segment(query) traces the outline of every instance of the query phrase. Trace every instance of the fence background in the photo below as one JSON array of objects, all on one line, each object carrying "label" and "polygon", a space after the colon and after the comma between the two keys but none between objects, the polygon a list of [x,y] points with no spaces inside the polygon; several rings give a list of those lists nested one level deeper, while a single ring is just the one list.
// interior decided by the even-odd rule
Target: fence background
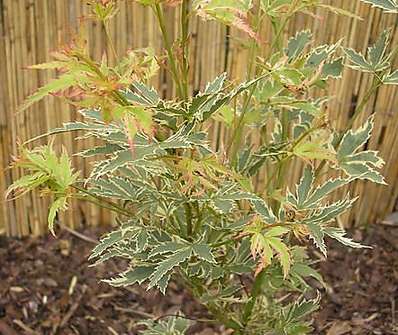
[{"label": "fence background", "polygon": [[[37,72],[24,69],[29,65],[48,61],[50,52],[68,42],[82,20],[87,20],[89,12],[84,0],[0,0],[0,194],[3,195],[8,185],[19,176],[19,171],[6,169],[17,151],[17,144],[76,117],[76,112],[56,99],[51,97],[37,104],[25,113],[17,114],[16,109],[24,98],[56,74],[49,72]],[[361,199],[343,220],[345,225],[373,222],[394,210],[398,193],[398,114],[396,110],[398,101],[397,89],[393,86],[384,86],[377,93],[357,123],[361,123],[370,113],[376,112],[376,126],[369,148],[379,150],[386,163],[383,171],[390,186],[379,186],[366,182],[360,182],[350,187],[351,194],[361,194]],[[396,45],[398,37],[396,16],[387,14],[362,3],[358,0],[337,0],[329,2],[336,6],[341,6],[363,17],[364,21],[338,16],[320,9],[314,18],[307,15],[298,15],[285,32],[286,36],[293,35],[296,31],[308,28],[312,30],[317,43],[334,42],[344,37],[343,45],[364,51],[376,38],[381,31],[388,27],[392,27],[392,43]],[[191,81],[195,89],[202,87],[207,81],[226,70],[232,79],[242,78],[245,74],[247,53],[240,43],[241,32],[229,29],[214,22],[203,22],[195,17],[191,24],[193,71]],[[120,11],[112,21],[111,32],[118,54],[122,55],[127,49],[150,46],[159,52],[162,47],[158,30],[150,11],[130,0],[120,0]],[[5,202],[1,195],[0,212],[0,231],[13,236],[36,235],[46,232],[47,201],[34,195],[29,194],[19,199]],[[331,84],[329,94],[334,97],[329,105],[332,122],[341,128],[370,84],[369,76],[345,69],[344,78]],[[109,214],[89,205],[80,203],[75,205],[62,219],[62,223],[75,227],[81,224],[109,223],[112,219]],[[96,59],[100,59],[104,50],[108,50],[103,29],[93,21],[88,21],[87,37],[90,51]],[[166,95],[170,95],[172,86],[169,78],[162,71],[154,81],[154,85]],[[70,152],[76,152],[84,143],[74,140],[70,135],[62,135],[57,138]],[[171,8],[166,11],[168,28],[174,35],[178,33],[178,13]],[[216,125],[210,129],[214,139],[225,137],[225,131]],[[76,166],[85,172],[90,168],[89,164],[74,158]],[[292,169],[291,181],[296,180],[300,172],[300,166]],[[264,40],[269,40],[270,27],[264,26],[262,33]]]}]

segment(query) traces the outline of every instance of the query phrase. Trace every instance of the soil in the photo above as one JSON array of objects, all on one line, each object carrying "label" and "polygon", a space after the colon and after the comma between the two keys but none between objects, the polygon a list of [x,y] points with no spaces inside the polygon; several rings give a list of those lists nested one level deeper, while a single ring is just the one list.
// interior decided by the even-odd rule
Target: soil
[{"label": "soil", "polygon": [[[116,272],[125,265],[120,262],[90,267],[87,258],[94,244],[65,230],[60,232],[58,237],[29,238],[21,240],[0,237],[0,335],[39,335],[43,334],[60,335],[79,334],[83,335],[120,334],[136,334],[139,329],[137,321],[144,318],[175,314],[180,308],[188,315],[203,318],[206,312],[193,301],[191,297],[172,284],[165,297],[153,291],[146,291],[139,287],[113,288],[98,280]],[[329,287],[322,292],[323,297],[320,310],[314,316],[315,334],[336,335],[352,334],[359,335],[373,334],[378,335],[398,334],[397,312],[398,290],[398,227],[387,227],[380,225],[372,225],[366,232],[358,230],[350,233],[356,238],[373,247],[372,249],[348,250],[336,243],[330,243],[329,256],[328,261],[321,261],[318,265]],[[190,333],[206,335],[225,333],[222,329],[214,329],[201,324],[191,328]],[[79,232],[83,235],[95,240],[103,231],[92,228]]]}]

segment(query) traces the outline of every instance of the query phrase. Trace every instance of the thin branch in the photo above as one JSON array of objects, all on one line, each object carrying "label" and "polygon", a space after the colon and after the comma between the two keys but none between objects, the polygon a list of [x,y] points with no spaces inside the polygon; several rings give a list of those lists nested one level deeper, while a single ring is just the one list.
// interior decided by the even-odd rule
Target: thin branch
[{"label": "thin branch", "polygon": [[98,244],[98,241],[87,236],[78,232],[75,230],[63,224],[60,224],[61,228],[65,230],[76,237],[90,243],[97,244]]}]

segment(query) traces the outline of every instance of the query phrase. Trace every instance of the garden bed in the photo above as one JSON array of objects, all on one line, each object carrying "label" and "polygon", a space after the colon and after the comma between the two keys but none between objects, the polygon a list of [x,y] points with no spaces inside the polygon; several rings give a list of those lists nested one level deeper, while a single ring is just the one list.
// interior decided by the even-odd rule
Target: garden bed
[{"label": "garden bed", "polygon": [[[88,267],[87,257],[94,244],[74,235],[67,231],[62,231],[56,239],[51,236],[38,239],[17,240],[0,237],[0,334],[8,335],[23,334],[137,334],[137,320],[152,316],[157,318],[174,313],[181,308],[189,315],[199,318],[206,318],[205,312],[200,306],[193,304],[191,298],[172,284],[165,297],[153,291],[147,292],[140,287],[114,288],[98,281],[126,265],[119,262],[109,262],[96,267]],[[316,328],[315,334],[339,335],[348,334],[364,335],[369,334],[383,335],[398,334],[398,327],[395,314],[398,290],[398,228],[373,225],[367,232],[357,231],[353,233],[356,238],[363,240],[365,244],[372,245],[374,249],[358,250],[348,250],[334,242],[330,244],[329,258],[327,262],[321,261],[319,266],[329,287],[323,295],[321,308],[315,316],[314,324]],[[197,324],[192,330],[191,334],[211,334],[222,333],[222,330],[214,329],[202,324]],[[102,232],[98,229],[86,229],[80,233],[95,240]]]}]

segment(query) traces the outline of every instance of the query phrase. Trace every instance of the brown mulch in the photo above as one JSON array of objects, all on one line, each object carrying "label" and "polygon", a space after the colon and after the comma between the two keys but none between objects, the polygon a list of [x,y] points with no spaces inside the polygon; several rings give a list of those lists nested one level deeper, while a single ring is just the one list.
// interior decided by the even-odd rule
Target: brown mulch
[{"label": "brown mulch", "polygon": [[364,244],[372,247],[372,249],[347,249],[335,242],[329,243],[329,253],[327,261],[320,263],[320,270],[326,282],[329,286],[323,296],[321,307],[315,318],[316,334],[339,335],[347,334],[360,335],[365,335],[369,334],[382,335],[398,334],[398,275],[398,226],[371,225],[366,232],[358,230],[352,234],[356,240],[360,240]]},{"label": "brown mulch", "polygon": [[[173,284],[164,297],[153,291],[146,291],[140,287],[113,288],[98,280],[116,273],[126,265],[119,261],[115,263],[111,262],[95,267],[88,267],[87,257],[94,245],[63,230],[56,239],[51,236],[37,239],[30,238],[21,240],[9,239],[0,236],[0,334],[9,335],[24,334],[28,335],[55,334],[60,335],[79,334],[84,335],[99,334],[136,334],[138,329],[137,320],[149,317],[161,317],[165,315],[174,314],[181,308],[186,315],[202,318],[206,316],[202,308],[193,302],[192,298]],[[355,237],[374,247],[366,250],[348,250],[335,243],[330,243],[329,260],[320,262],[319,266],[329,287],[323,292],[322,305],[314,320],[316,330],[314,334],[337,335],[351,334],[358,335],[374,334],[379,335],[398,334],[397,312],[398,290],[398,228],[373,225],[367,232],[358,231],[354,233]],[[209,335],[223,332],[202,325],[191,328],[191,334]],[[81,233],[95,239],[102,233],[97,229],[86,229]]]}]

